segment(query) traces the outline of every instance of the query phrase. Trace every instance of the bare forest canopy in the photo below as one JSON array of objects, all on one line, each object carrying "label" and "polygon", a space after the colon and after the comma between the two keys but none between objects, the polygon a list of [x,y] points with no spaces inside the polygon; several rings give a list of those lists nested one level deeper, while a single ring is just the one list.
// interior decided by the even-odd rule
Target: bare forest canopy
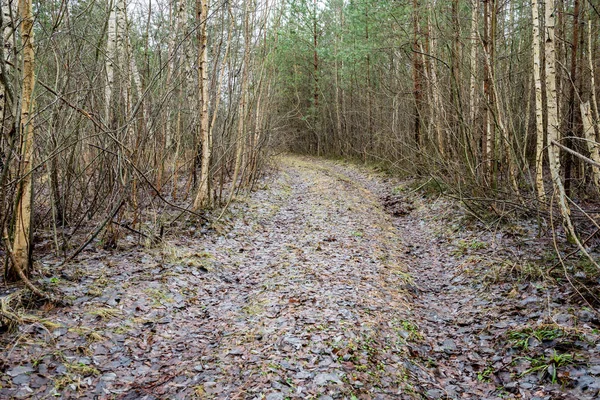
[{"label": "bare forest canopy", "polygon": [[516,211],[536,216],[587,254],[586,242],[600,229],[595,216],[600,179],[599,122],[596,79],[599,66],[600,9],[589,0],[414,0],[410,1],[352,0],[128,0],[2,0],[0,79],[1,162],[0,223],[6,277],[15,280],[27,276],[37,233],[43,232],[53,251],[70,261],[91,242],[100,239],[104,247],[115,247],[125,231],[151,242],[159,239],[174,222],[185,217],[203,223],[207,209],[225,207],[240,190],[250,190],[271,153],[280,150],[356,159],[381,164],[394,171],[430,179],[464,201],[474,215],[483,220],[491,214],[499,218]]}]

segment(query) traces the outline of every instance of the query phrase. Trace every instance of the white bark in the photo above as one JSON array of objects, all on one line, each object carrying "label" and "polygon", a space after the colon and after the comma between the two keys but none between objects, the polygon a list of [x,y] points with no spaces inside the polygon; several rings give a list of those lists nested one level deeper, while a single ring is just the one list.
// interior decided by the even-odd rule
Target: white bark
[{"label": "white bark", "polygon": [[555,35],[555,9],[554,0],[545,0],[545,26],[546,30],[545,51],[545,61],[547,104],[547,134],[549,165],[556,198],[559,204],[559,208],[565,224],[567,234],[570,241],[577,241],[574,228],[570,218],[570,210],[567,204],[566,194],[564,188],[560,175],[560,148],[552,143],[554,142],[558,143],[560,139],[559,126],[557,89],[556,84],[556,58]]},{"label": "white bark", "polygon": [[540,50],[540,38],[539,6],[537,0],[532,0],[532,7],[533,29],[533,72],[535,92],[536,147],[536,154],[535,158],[536,174],[536,185],[538,200],[543,203],[546,201],[543,179],[543,149],[544,141],[543,120],[542,97],[541,65]]},{"label": "white bark", "polygon": [[117,14],[115,8],[114,0],[109,0],[109,14],[107,38],[106,51],[106,61],[105,65],[106,73],[105,100],[105,112],[104,114],[105,124],[109,125],[111,122],[111,104],[113,96],[114,80],[114,73],[116,58],[117,26]]},{"label": "white bark", "polygon": [[118,62],[118,69],[120,74],[125,74],[128,69],[127,61],[126,46],[125,47],[126,39],[126,8],[127,10],[126,0],[116,0],[115,11],[116,9],[116,55]]},{"label": "white bark", "polygon": [[[3,46],[2,53],[4,68],[8,69],[8,64],[5,63],[11,58],[14,29],[13,23],[14,13],[10,8],[15,6],[15,2],[11,0],[2,0],[1,4],[2,20],[2,33]],[[7,89],[2,81],[0,79],[0,123],[4,122]]]},{"label": "white bark", "polygon": [[469,106],[470,117],[469,121],[473,126],[475,118],[477,99],[476,81],[477,75],[477,57],[478,35],[478,22],[479,4],[479,0],[472,0],[471,31],[471,44],[470,67],[471,72],[470,81],[470,108]]},{"label": "white bark", "polygon": [[595,72],[593,59],[592,44],[592,23],[591,19],[588,19],[588,38],[587,42],[588,46],[588,60],[590,72],[590,86],[592,105],[595,117],[597,119],[594,125],[595,132],[600,132],[600,118],[597,99],[596,95],[595,76]]},{"label": "white bark", "polygon": [[132,83],[131,62],[133,59],[131,53],[131,48],[129,38],[127,19],[127,0],[118,0],[117,7],[117,51],[119,59],[119,69],[121,73],[121,79],[123,90],[123,97],[125,104],[125,121],[129,122],[126,131],[126,138],[125,142],[130,141],[133,143],[134,129],[133,121],[129,121],[132,113]]},{"label": "white bark", "polygon": [[[600,153],[598,148],[599,144],[596,142],[592,116],[591,114],[589,101],[587,102],[582,102],[580,105],[581,112],[584,131],[584,135],[591,159],[600,165]],[[600,171],[595,165],[592,169],[592,175],[593,183],[596,188],[600,188]]]}]

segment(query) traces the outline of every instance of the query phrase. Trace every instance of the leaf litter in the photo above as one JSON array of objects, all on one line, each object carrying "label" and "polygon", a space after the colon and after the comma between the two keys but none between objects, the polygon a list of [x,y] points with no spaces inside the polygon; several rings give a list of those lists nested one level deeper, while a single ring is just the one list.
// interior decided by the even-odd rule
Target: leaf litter
[{"label": "leaf litter", "polygon": [[227,219],[209,229],[193,229],[194,234],[174,236],[159,248],[131,247],[125,252],[87,251],[78,266],[64,272],[59,287],[74,300],[71,306],[40,312],[38,321],[22,325],[16,333],[2,334],[0,398],[158,398],[289,399],[398,399],[597,398],[600,376],[596,315],[577,304],[569,292],[553,290],[541,280],[498,279],[489,276],[506,274],[508,259],[532,249],[515,247],[515,236],[467,227],[461,209],[447,199],[426,197],[409,189],[409,184],[354,165],[301,157],[282,157],[279,171],[262,181],[263,188],[234,204]]}]

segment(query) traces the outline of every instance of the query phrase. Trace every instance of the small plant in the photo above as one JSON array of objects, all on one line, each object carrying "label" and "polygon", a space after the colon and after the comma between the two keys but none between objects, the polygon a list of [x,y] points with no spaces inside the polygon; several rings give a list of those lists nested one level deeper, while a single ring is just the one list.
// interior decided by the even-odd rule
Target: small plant
[{"label": "small plant", "polygon": [[121,310],[113,308],[98,308],[88,312],[88,314],[97,316],[101,319],[109,319],[121,314],[122,312]]},{"label": "small plant", "polygon": [[91,343],[100,341],[104,339],[103,336],[91,328],[85,327],[71,327],[73,328],[69,328],[69,332],[73,332],[78,334],[78,335],[86,337],[88,343]]},{"label": "small plant", "polygon": [[104,287],[108,285],[109,281],[105,275],[103,274],[94,280],[93,284],[98,287]]},{"label": "small plant", "polygon": [[153,300],[153,305],[154,307],[158,307],[164,304],[165,303],[171,303],[175,300],[171,297],[165,292],[159,289],[155,288],[148,288],[143,291]]},{"label": "small plant", "polygon": [[65,375],[54,379],[54,388],[56,391],[60,391],[64,389],[68,386],[76,382],[71,375]]},{"label": "small plant", "polygon": [[206,392],[203,385],[198,385],[193,388],[195,396],[197,396],[197,398],[206,398]]},{"label": "small plant", "polygon": [[464,255],[470,251],[483,249],[487,247],[486,243],[475,239],[471,241],[463,240],[458,241],[457,248],[451,253],[456,256],[460,256]]},{"label": "small plant", "polygon": [[560,354],[555,351],[554,350],[552,355],[548,357],[544,356],[537,358],[527,358],[531,363],[531,368],[525,371],[521,376],[531,373],[539,372],[546,373],[549,375],[553,384],[557,383],[557,372],[558,368],[573,364],[575,360],[571,354]]},{"label": "small plant", "polygon": [[91,297],[100,297],[102,294],[102,290],[99,288],[94,286],[90,286],[92,287],[88,288],[87,295]]},{"label": "small plant", "polygon": [[508,339],[513,348],[520,348],[524,350],[528,350],[531,340],[536,339],[540,342],[548,340],[552,340],[566,335],[562,329],[552,326],[545,326],[547,325],[536,328],[527,328],[520,330],[508,332]]},{"label": "small plant", "polygon": [[491,376],[494,372],[494,369],[490,366],[488,366],[481,372],[477,374],[477,377],[478,381],[483,382],[490,382],[491,380]]},{"label": "small plant", "polygon": [[419,331],[417,325],[407,320],[401,320],[400,323],[402,327],[403,331],[407,332],[408,334],[408,338],[406,339],[416,341],[424,339],[422,335]]},{"label": "small plant", "polygon": [[474,240],[468,244],[469,248],[475,250],[483,249],[487,247],[487,245],[485,242],[477,241],[479,240]]},{"label": "small plant", "polygon": [[[485,278],[486,280],[494,283],[514,281],[521,282],[530,282],[547,278],[548,276],[546,268],[538,263],[529,261],[519,262],[504,260],[502,260],[494,263],[491,263]],[[537,283],[533,285],[537,287]]]},{"label": "small plant", "polygon": [[69,364],[66,366],[69,371],[75,374],[81,375],[85,377],[88,376],[93,376],[100,375],[100,371],[97,369],[91,366],[85,364],[79,363],[75,364]]},{"label": "small plant", "polygon": [[422,181],[415,181],[413,184],[409,185],[410,192],[419,192],[426,197],[431,197],[438,196],[442,194],[446,191],[446,185],[433,177],[424,182]]},{"label": "small plant", "polygon": [[394,195],[398,195],[402,193],[407,191],[409,189],[405,186],[397,186],[392,189],[392,194]]}]

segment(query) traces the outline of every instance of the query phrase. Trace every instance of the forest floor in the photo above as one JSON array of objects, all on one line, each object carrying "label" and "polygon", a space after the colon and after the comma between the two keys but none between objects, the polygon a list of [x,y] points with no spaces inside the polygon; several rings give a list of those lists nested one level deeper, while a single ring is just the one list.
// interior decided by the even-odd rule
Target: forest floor
[{"label": "forest floor", "polygon": [[[0,398],[82,398],[155,399],[198,398],[233,399],[499,399],[590,399],[599,397],[600,379],[599,322],[590,305],[585,307],[573,287],[539,272],[542,264],[554,264],[551,251],[538,245],[534,224],[505,224],[490,230],[467,216],[458,205],[441,196],[424,196],[423,188],[350,164],[311,158],[283,156],[277,170],[262,181],[258,190],[234,204],[226,218],[203,230],[191,224],[179,225],[179,231],[157,246],[135,245],[136,238],[114,253],[91,246],[72,264],[43,279],[73,301],[70,306],[29,311],[16,331],[0,334]],[[49,255],[39,262],[48,267],[57,261]]]}]

